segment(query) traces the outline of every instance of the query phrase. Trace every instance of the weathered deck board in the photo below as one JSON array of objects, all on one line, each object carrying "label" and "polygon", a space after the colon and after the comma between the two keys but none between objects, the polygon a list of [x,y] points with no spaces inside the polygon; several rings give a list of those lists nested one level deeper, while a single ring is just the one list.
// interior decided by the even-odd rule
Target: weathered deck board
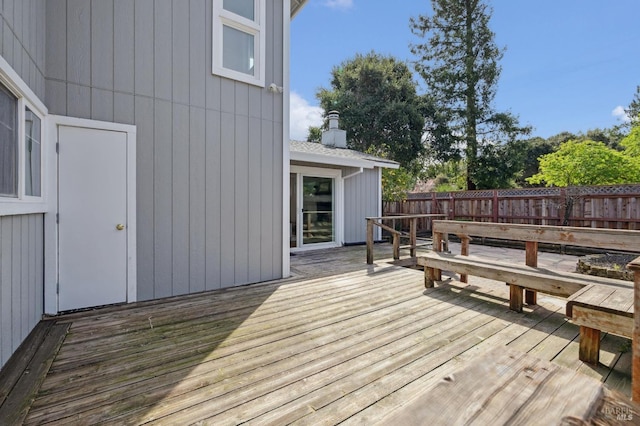
[{"label": "weathered deck board", "polygon": [[[425,291],[422,272],[379,263],[367,268],[360,248],[354,265],[340,266],[330,254],[296,255],[298,271],[324,270],[327,274],[309,279],[269,283],[82,314],[62,318],[73,325],[27,416],[26,423],[93,424],[104,422],[123,424],[159,423],[249,424],[296,424],[374,423],[418,393],[435,385],[443,376],[497,347],[505,346],[559,363],[578,359],[571,353],[579,328],[564,319],[564,304],[552,297],[541,297],[537,307],[526,307],[522,315],[508,310],[508,291],[505,284],[472,278],[469,286],[453,281]],[[602,365],[592,374],[625,390],[630,376],[629,358],[621,347],[626,339],[604,336]],[[580,362],[568,366],[578,374],[584,368]]]},{"label": "weathered deck board", "polygon": [[[518,351],[495,349],[464,368],[440,381],[433,389],[418,396],[403,409],[393,413],[385,421],[389,424],[416,425],[441,423],[446,424],[589,424],[597,416],[610,422],[617,422],[616,409],[627,410],[632,419],[640,414],[639,405],[630,405],[625,398],[604,388],[601,383],[574,371]],[[621,401],[611,405],[612,413],[599,413],[606,397],[610,402]]]}]

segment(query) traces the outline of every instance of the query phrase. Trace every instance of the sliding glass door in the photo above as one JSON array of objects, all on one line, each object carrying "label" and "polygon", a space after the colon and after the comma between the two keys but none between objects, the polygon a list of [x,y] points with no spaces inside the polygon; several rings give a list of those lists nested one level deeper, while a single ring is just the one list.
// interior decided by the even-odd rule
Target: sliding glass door
[{"label": "sliding glass door", "polygon": [[302,219],[302,241],[303,245],[319,243],[326,243],[333,242],[335,233],[334,220],[334,179],[326,177],[302,176],[303,183],[302,188]]},{"label": "sliding glass door", "polygon": [[292,172],[299,171],[290,174],[290,248],[328,247],[337,245],[338,227],[337,208],[339,175],[340,171],[319,169],[314,174],[314,169],[308,168],[292,168]]}]

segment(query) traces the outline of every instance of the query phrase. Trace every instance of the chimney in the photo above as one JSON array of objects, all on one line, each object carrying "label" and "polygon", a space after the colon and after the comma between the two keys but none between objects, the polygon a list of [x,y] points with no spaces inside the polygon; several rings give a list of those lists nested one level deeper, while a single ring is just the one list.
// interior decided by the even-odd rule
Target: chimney
[{"label": "chimney", "polygon": [[346,139],[346,131],[339,129],[339,113],[336,111],[330,111],[327,116],[329,121],[329,129],[322,132],[322,144],[326,146],[338,148],[347,148]]}]

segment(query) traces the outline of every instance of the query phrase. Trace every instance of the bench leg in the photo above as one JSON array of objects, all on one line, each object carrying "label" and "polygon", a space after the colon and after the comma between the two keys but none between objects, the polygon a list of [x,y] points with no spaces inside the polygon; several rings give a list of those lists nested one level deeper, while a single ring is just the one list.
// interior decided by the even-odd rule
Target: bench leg
[{"label": "bench leg", "polygon": [[584,326],[580,326],[579,359],[584,362],[592,364],[598,364],[599,360],[600,340],[601,331]]},{"label": "bench leg", "polygon": [[425,266],[424,269],[424,282],[425,288],[432,288],[434,287],[434,283],[436,279],[436,269]]},{"label": "bench leg", "polygon": [[525,301],[527,305],[536,305],[537,303],[537,292],[533,290],[525,290]]},{"label": "bench leg", "polygon": [[510,290],[510,309],[518,312],[522,312],[523,308],[523,287],[517,286],[518,285],[509,284]]}]

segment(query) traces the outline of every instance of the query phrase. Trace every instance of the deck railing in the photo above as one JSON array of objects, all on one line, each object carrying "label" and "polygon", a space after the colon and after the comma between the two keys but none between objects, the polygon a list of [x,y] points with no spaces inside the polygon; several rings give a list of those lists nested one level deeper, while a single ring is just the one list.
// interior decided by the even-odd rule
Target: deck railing
[{"label": "deck railing", "polygon": [[[415,257],[417,247],[431,243],[418,244],[417,239],[418,220],[424,219],[431,220],[435,218],[446,218],[445,214],[418,214],[416,215],[401,215],[374,217],[367,217],[367,264],[373,264],[374,229],[376,226],[391,233],[393,244],[393,256],[394,260],[398,260],[400,256],[400,248],[409,248],[411,257]],[[395,222],[399,220],[409,220],[409,233],[395,229]],[[403,236],[409,239],[409,244],[402,247],[400,245],[400,240]],[[385,225],[382,221],[392,221],[392,226]]]}]

